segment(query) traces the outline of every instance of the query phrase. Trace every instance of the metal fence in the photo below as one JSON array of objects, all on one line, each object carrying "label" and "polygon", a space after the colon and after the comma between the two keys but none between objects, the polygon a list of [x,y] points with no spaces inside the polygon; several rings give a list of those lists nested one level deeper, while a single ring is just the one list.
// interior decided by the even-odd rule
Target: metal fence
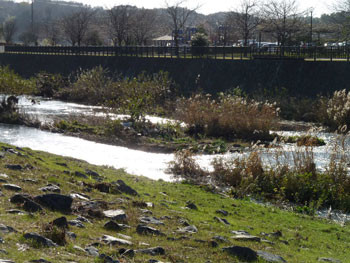
[{"label": "metal fence", "polygon": [[248,47],[227,47],[219,46],[197,47],[172,47],[150,46],[122,46],[118,47],[108,46],[101,46],[97,47],[93,46],[76,47],[68,46],[5,46],[5,53],[30,54],[58,55],[93,56],[124,56],[150,58],[166,58],[199,59],[197,58],[216,59],[247,60],[252,59],[307,60],[313,61],[322,60],[332,60],[349,61],[349,47],[268,47],[264,48]]}]

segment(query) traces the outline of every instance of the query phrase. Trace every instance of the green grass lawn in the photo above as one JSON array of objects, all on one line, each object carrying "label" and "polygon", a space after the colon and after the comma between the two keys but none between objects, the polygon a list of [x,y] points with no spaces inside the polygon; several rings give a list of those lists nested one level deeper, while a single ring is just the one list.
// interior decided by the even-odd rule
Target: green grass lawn
[{"label": "green grass lawn", "polygon": [[[123,262],[147,262],[151,259],[157,259],[163,262],[189,262],[193,263],[216,262],[238,262],[238,259],[222,251],[222,248],[234,245],[249,247],[255,250],[261,250],[282,256],[287,262],[317,262],[319,257],[335,258],[344,262],[350,262],[350,225],[343,226],[326,220],[300,214],[284,211],[274,207],[259,205],[247,200],[239,200],[210,191],[210,187],[189,185],[184,183],[173,183],[152,180],[127,174],[122,170],[118,170],[108,167],[94,166],[82,161],[27,149],[20,149],[0,143],[0,152],[4,152],[4,157],[0,158],[0,173],[9,175],[8,183],[16,184],[22,187],[22,192],[35,196],[44,193],[37,189],[50,183],[60,185],[62,195],[74,192],[88,194],[92,200],[105,200],[109,209],[124,209],[128,217],[127,223],[131,228],[119,233],[131,236],[132,246],[98,246],[99,251]],[[77,236],[76,240],[68,239],[67,245],[56,248],[34,248],[23,238],[23,234],[29,232],[42,233],[44,225],[63,214],[46,209],[40,213],[21,215],[8,214],[5,210],[22,208],[10,203],[9,198],[15,193],[1,187],[3,196],[0,196],[0,223],[13,227],[19,232],[7,234],[0,233],[5,242],[0,245],[0,249],[6,250],[8,254],[0,254],[0,258],[10,259],[16,262],[24,262],[34,259],[44,258],[52,262],[104,262],[74,248],[75,245],[84,248],[93,243],[99,242],[99,238],[103,235],[117,236],[117,232],[104,229],[103,225],[109,220],[98,218],[89,218],[92,223],[84,223],[86,228],[69,227]],[[73,175],[76,170],[85,173],[87,168],[101,174],[105,183],[121,179],[140,194],[136,197],[124,194],[101,193],[95,189],[88,190],[87,184],[92,185],[96,183],[92,178],[83,179]],[[136,234],[136,227],[143,212],[132,203],[135,201],[153,202],[154,208],[148,208],[154,217],[159,218],[165,223],[159,226],[149,225],[163,231],[164,236],[147,236]],[[244,230],[255,236],[263,237],[262,232],[269,233],[281,230],[282,238],[265,237],[273,243],[245,241],[233,241],[231,230]],[[124,258],[119,255],[119,248],[139,249],[157,246],[164,247],[166,254],[161,256],[154,256],[137,253],[134,258]],[[196,234],[183,234],[176,232],[182,226],[180,218],[199,228]],[[228,243],[219,243],[219,247],[212,247],[209,242],[216,235],[225,237]],[[5,168],[5,164],[19,164],[26,168],[20,171],[15,171]],[[5,151],[6,147],[11,147],[20,152],[21,156]],[[185,208],[188,201],[195,203],[199,210]],[[217,222],[214,217],[226,218],[230,225]],[[230,213],[226,217],[215,212],[221,208]],[[68,214],[66,219],[75,219],[78,214]],[[31,183],[27,179],[37,180]],[[259,262],[266,262],[259,258]]]}]

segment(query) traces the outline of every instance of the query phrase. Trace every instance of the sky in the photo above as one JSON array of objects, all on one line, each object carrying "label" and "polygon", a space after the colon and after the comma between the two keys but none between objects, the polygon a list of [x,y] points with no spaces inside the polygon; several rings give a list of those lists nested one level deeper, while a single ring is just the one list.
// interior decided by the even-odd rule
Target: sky
[{"label": "sky", "polygon": [[[192,0],[188,0],[184,5],[190,7],[190,8],[195,6],[200,5],[198,12],[200,13],[207,14],[223,11],[232,10],[239,4],[240,0],[200,0],[196,1]],[[165,0],[98,0],[100,1],[92,0],[72,0],[74,1],[82,3],[93,6],[100,6],[104,7],[109,8],[115,5],[119,5],[124,4],[134,5],[138,7],[153,8],[160,8],[165,7]],[[301,10],[312,8],[314,9],[314,15],[319,16],[324,13],[332,13],[332,5],[338,0],[299,0],[299,6]],[[170,4],[175,2],[169,1]]]}]

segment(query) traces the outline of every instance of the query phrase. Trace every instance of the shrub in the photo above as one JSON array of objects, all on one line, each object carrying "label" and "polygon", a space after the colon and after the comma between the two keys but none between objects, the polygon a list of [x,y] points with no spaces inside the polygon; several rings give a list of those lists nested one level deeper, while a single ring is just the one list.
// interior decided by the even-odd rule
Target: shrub
[{"label": "shrub", "polygon": [[54,96],[59,90],[60,89],[65,87],[69,85],[69,82],[59,74],[50,74],[45,72],[41,72],[37,74],[36,75],[34,79],[36,83],[36,91],[35,95],[46,97],[54,97]]},{"label": "shrub", "polygon": [[348,92],[344,89],[345,90],[335,91],[333,95],[329,100],[327,105],[328,125],[335,129],[339,127],[343,127],[345,125],[349,127],[350,127],[350,92]]},{"label": "shrub", "polygon": [[201,134],[216,137],[254,139],[270,139],[269,131],[276,125],[277,115],[278,111],[274,105],[267,102],[263,103],[236,96],[220,94],[217,100],[212,99],[210,95],[205,95],[199,94],[187,99],[180,99],[177,104],[176,114],[179,119],[189,125],[189,133],[196,135]]},{"label": "shrub", "polygon": [[0,65],[0,93],[7,94],[16,95],[27,94],[31,94],[35,93],[35,84],[33,80],[28,80],[21,77],[8,67],[1,67]]}]

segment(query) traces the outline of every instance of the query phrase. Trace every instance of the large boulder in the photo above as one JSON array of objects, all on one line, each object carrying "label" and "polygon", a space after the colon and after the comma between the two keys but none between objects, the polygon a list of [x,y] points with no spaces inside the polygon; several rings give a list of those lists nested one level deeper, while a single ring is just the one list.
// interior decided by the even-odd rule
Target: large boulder
[{"label": "large boulder", "polygon": [[70,196],[63,195],[59,194],[43,194],[45,195],[41,195],[34,197],[34,201],[40,204],[53,210],[64,212],[69,212],[71,211],[71,207],[73,200]]}]

